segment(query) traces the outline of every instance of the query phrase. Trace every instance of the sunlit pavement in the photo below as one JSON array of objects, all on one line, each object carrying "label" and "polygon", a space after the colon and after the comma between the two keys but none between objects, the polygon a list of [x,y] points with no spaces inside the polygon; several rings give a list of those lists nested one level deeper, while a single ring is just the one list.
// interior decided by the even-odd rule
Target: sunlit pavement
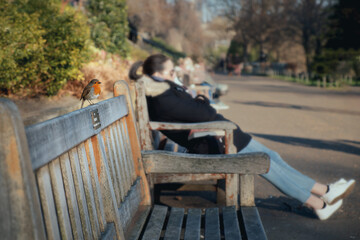
[{"label": "sunlit pavement", "polygon": [[[258,208],[269,239],[360,239],[360,189],[359,185],[360,177],[360,88],[350,88],[338,90],[328,90],[260,77],[240,77],[219,75],[213,77],[220,83],[225,83],[229,85],[230,93],[220,98],[224,103],[230,106],[229,110],[219,111],[226,117],[237,123],[243,130],[250,133],[258,140],[270,148],[276,150],[292,166],[309,176],[322,183],[331,183],[342,177],[356,179],[358,183],[353,192],[345,201],[340,210],[327,221],[321,221],[316,218],[312,211],[305,207],[295,200],[291,199],[280,193],[277,189],[260,177],[256,177],[255,195]],[[214,205],[215,194],[209,191],[192,197],[184,196],[176,198],[170,194],[162,196],[161,201],[166,204],[180,206],[200,206],[200,202],[209,206]]]}]

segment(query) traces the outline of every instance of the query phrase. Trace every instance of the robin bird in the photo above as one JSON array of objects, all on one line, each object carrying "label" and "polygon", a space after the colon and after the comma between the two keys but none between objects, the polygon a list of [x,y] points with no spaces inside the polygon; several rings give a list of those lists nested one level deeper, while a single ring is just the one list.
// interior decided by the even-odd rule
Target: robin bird
[{"label": "robin bird", "polygon": [[100,86],[101,82],[97,79],[92,79],[89,83],[84,89],[81,96],[80,100],[82,100],[81,109],[86,99],[91,105],[93,104],[91,100],[97,99],[99,96],[101,92],[101,88]]}]

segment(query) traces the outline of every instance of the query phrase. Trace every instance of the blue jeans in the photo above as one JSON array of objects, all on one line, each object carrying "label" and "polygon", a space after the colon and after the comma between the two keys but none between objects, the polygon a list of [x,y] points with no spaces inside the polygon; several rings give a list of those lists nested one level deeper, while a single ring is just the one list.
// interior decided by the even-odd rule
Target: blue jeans
[{"label": "blue jeans", "polygon": [[316,182],[307,176],[304,175],[293,168],[286,163],[277,152],[271,150],[265,146],[253,139],[252,138],[247,146],[238,153],[266,152],[270,157],[270,168],[268,173],[260,175],[271,183],[281,191],[287,195],[292,197],[304,203],[305,203],[311,194],[311,190]]}]

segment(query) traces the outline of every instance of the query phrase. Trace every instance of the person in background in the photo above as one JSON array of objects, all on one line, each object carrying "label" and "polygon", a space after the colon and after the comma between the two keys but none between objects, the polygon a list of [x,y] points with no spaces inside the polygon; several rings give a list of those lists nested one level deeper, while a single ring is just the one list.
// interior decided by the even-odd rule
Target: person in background
[{"label": "person in background", "polygon": [[[144,82],[150,119],[153,121],[176,122],[190,123],[195,122],[220,121],[229,121],[221,115],[217,113],[215,109],[211,107],[207,98],[203,96],[199,96],[194,98],[186,92],[184,88],[173,82],[174,76],[174,64],[170,59],[160,53],[149,57],[143,62],[136,62],[131,68],[129,72],[129,78],[136,81],[140,79]],[[234,143],[239,153],[266,152],[270,158],[270,167],[268,173],[260,175],[285,194],[296,199],[305,204],[313,209],[320,220],[326,220],[336,212],[341,206],[345,197],[351,192],[355,185],[355,179],[346,180],[342,178],[334,183],[328,185],[320,183],[301,173],[286,163],[277,152],[273,151],[254,139],[248,134],[244,132],[237,126],[233,133],[234,139]],[[196,139],[188,140],[189,131],[162,131],[164,135],[180,145],[187,148],[191,153],[201,153],[216,154],[223,153],[219,143],[216,137],[212,137],[204,138],[200,140]],[[142,75],[137,74],[137,70],[142,66]]]}]

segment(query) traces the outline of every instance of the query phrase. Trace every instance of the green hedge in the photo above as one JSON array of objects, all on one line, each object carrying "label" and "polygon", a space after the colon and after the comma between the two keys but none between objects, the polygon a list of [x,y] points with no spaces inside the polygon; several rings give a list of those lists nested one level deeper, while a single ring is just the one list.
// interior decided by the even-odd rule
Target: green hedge
[{"label": "green hedge", "polygon": [[68,80],[76,79],[81,77],[80,69],[83,63],[88,60],[89,52],[89,29],[87,25],[87,20],[81,13],[76,11],[70,7],[66,7],[63,12],[60,12],[60,5],[54,0],[47,1],[37,0],[25,1],[27,0],[19,0],[10,2],[6,0],[0,0],[0,49],[0,89],[2,93],[9,94],[33,95],[38,94],[55,95]]},{"label": "green hedge", "polygon": [[109,52],[118,54],[123,57],[127,57],[129,53],[130,48],[127,42],[128,28],[126,0],[89,0],[87,4],[87,9],[89,18],[89,22],[91,27],[91,37],[95,43],[96,47],[103,49]]}]

